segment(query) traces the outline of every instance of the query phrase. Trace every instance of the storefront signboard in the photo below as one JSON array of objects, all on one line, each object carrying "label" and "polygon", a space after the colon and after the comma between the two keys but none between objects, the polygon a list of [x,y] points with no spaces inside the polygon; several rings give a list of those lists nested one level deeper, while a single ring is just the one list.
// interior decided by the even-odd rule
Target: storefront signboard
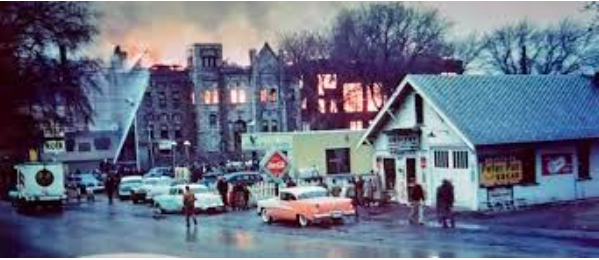
[{"label": "storefront signboard", "polygon": [[572,174],[573,172],[572,154],[568,153],[557,153],[555,154],[544,154],[541,156],[542,164],[542,173],[544,176],[566,174]]}]

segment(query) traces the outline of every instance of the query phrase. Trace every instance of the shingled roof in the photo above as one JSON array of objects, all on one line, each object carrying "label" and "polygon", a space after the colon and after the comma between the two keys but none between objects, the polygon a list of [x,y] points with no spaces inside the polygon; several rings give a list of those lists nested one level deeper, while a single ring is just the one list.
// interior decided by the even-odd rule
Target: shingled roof
[{"label": "shingled roof", "polygon": [[[463,75],[453,76],[431,75],[408,75],[395,92],[399,93],[406,85],[410,86],[429,102],[473,145],[485,145],[511,143],[538,142],[595,138],[599,138],[599,86],[593,83],[592,77],[577,75]],[[385,106],[377,118],[374,124],[378,124],[388,106]],[[387,103],[392,103],[399,97],[395,93]],[[372,134],[373,124],[365,136]]]}]

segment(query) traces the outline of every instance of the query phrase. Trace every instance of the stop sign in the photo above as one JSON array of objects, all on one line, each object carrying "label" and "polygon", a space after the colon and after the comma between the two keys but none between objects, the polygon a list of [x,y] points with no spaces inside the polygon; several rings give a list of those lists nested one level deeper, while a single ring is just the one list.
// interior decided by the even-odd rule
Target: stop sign
[{"label": "stop sign", "polygon": [[286,173],[288,169],[289,163],[286,157],[281,153],[277,151],[274,151],[270,156],[266,158],[266,160],[264,164],[264,169],[273,176],[277,178],[281,177]]}]

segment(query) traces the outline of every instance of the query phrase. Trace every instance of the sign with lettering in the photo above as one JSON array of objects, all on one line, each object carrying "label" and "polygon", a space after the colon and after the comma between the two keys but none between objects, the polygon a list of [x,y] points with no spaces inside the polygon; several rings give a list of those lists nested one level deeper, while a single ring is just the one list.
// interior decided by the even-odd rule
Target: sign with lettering
[{"label": "sign with lettering", "polygon": [[543,154],[541,159],[542,161],[542,174],[546,176],[550,175],[569,174],[573,173],[572,154],[566,153],[559,153],[557,154]]},{"label": "sign with lettering", "polygon": [[263,163],[263,167],[267,173],[271,174],[274,178],[279,178],[288,172],[289,168],[289,162],[286,156],[282,152],[276,151],[265,157]]},{"label": "sign with lettering", "polygon": [[504,155],[498,155],[494,156],[483,157],[479,162],[479,168],[481,172],[481,177],[480,182],[482,186],[489,187],[517,184],[521,182],[523,177],[523,163],[522,159],[516,156]]},{"label": "sign with lettering", "polygon": [[389,135],[389,147],[390,153],[394,154],[398,154],[403,152],[408,151],[418,150],[420,142],[419,134],[413,133],[415,134],[399,135],[397,134]]},{"label": "sign with lettering", "polygon": [[66,152],[66,148],[65,141],[63,140],[48,140],[44,142],[43,149],[44,153],[61,153]]}]

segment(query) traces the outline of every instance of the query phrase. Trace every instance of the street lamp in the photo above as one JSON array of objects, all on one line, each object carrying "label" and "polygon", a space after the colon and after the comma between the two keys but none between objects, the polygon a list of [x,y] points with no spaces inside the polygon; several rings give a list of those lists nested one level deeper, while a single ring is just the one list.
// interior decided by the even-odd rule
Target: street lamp
[{"label": "street lamp", "polygon": [[191,142],[187,140],[186,139],[183,143],[183,144],[185,147],[186,158],[187,162],[187,166],[189,167],[191,163],[190,160],[189,149],[191,145]]},{"label": "street lamp", "polygon": [[172,161],[173,173],[174,173],[176,165],[176,157],[175,159],[176,154],[175,150],[177,145],[177,143],[176,141],[172,141],[171,144],[172,157]]}]

